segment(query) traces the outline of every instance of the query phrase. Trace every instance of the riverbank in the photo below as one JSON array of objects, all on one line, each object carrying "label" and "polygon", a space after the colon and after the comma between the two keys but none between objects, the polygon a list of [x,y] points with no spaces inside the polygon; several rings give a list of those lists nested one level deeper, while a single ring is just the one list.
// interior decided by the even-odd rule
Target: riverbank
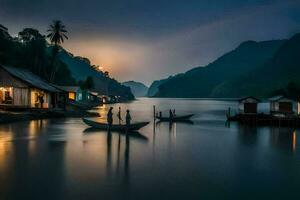
[{"label": "riverbank", "polygon": [[52,110],[35,110],[37,111],[19,112],[0,111],[0,124],[9,123],[20,121],[25,121],[42,119],[61,118],[71,118],[92,117],[100,117],[99,113],[86,111],[72,111]]}]

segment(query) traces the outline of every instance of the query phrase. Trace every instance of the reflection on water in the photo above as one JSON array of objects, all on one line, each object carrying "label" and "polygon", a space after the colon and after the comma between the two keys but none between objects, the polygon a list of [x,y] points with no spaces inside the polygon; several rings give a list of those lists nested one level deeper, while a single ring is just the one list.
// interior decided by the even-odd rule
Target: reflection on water
[{"label": "reflection on water", "polygon": [[[40,120],[10,124],[0,125],[0,199],[155,199],[198,199],[202,198],[211,199],[258,199],[262,197],[282,199],[293,196],[298,197],[297,190],[300,178],[300,161],[298,143],[299,129],[271,127],[249,127],[231,123],[229,127],[225,127],[225,114],[229,106],[233,111],[237,103],[233,102],[205,100],[143,99],[132,103],[118,104],[114,105],[115,109],[121,106],[123,111],[127,109],[131,110],[134,121],[151,121],[153,117],[153,104],[158,110],[165,111],[176,107],[176,114],[194,113],[193,124],[187,123],[153,123],[141,129],[139,133],[122,134],[117,132],[100,131],[89,128],[79,119],[66,119]],[[98,109],[103,121],[109,107],[104,105]]]},{"label": "reflection on water", "polygon": [[291,128],[272,128],[271,131],[271,142],[275,147],[280,148],[283,150],[294,152],[296,151],[296,147],[297,143],[296,138],[297,131],[295,129]]}]

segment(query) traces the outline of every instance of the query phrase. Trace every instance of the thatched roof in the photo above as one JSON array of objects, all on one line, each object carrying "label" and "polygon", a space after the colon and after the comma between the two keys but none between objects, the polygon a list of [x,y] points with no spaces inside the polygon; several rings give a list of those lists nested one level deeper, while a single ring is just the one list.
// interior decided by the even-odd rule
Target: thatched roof
[{"label": "thatched roof", "polygon": [[54,87],[49,83],[38,76],[29,71],[25,69],[12,67],[5,66],[1,65],[1,67],[5,70],[11,75],[16,78],[20,79],[20,80],[25,82],[33,87],[50,92],[61,92],[60,90]]}]

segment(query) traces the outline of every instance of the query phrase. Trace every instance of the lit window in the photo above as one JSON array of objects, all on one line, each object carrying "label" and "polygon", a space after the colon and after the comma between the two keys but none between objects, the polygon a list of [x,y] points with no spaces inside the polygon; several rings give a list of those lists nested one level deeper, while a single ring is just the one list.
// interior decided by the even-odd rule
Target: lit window
[{"label": "lit window", "polygon": [[69,99],[75,100],[75,93],[73,92],[69,92]]}]

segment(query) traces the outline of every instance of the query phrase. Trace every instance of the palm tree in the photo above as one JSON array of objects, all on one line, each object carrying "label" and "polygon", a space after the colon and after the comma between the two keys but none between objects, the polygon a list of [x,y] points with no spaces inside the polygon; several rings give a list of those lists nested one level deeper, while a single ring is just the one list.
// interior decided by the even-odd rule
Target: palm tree
[{"label": "palm tree", "polygon": [[64,39],[68,39],[67,34],[66,36],[67,31],[65,25],[64,26],[60,20],[54,20],[47,31],[49,33],[47,36],[47,37],[54,46],[52,50],[51,70],[51,75],[50,73],[49,81],[52,82],[55,76],[56,70],[55,61],[58,54],[59,49],[60,45],[64,42]]}]

